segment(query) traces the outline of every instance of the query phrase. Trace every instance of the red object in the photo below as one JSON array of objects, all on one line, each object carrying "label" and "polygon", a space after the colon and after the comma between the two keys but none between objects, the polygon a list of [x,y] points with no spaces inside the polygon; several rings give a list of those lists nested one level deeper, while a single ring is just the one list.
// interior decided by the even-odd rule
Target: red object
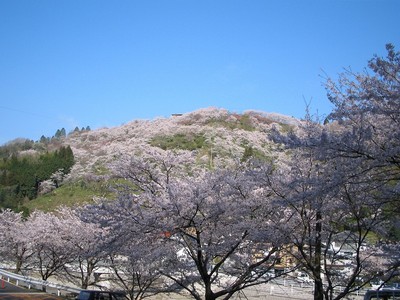
[{"label": "red object", "polygon": [[5,287],[5,283],[4,279],[1,279],[1,288],[4,289]]}]

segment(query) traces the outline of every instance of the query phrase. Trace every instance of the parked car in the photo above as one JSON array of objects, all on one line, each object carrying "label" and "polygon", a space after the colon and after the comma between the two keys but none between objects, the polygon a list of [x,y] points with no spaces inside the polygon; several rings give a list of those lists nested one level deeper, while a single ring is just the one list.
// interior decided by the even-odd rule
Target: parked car
[{"label": "parked car", "polygon": [[364,300],[375,300],[373,299],[380,300],[395,300],[400,299],[400,289],[381,289],[379,290],[368,290],[365,295],[364,298]]},{"label": "parked car", "polygon": [[82,290],[76,298],[76,300],[127,300],[127,298],[124,293],[118,292],[105,291],[91,290]]},{"label": "parked car", "polygon": [[371,288],[372,290],[376,290],[384,287],[384,281],[380,280],[375,280],[377,281],[371,281]]},{"label": "parked car", "polygon": [[297,281],[302,282],[300,283],[304,283],[311,284],[313,281],[309,276],[307,273],[303,272],[297,272],[297,278],[296,276]]},{"label": "parked car", "polygon": [[400,291],[400,283],[396,283],[390,282],[391,283],[386,283],[384,286],[384,288],[391,289],[389,288],[394,289],[399,289]]}]

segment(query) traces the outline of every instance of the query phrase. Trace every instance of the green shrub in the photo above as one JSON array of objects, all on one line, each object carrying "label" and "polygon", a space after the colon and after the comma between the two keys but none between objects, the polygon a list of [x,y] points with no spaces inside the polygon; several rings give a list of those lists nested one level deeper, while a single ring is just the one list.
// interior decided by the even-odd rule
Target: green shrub
[{"label": "green shrub", "polygon": [[172,136],[168,136],[160,135],[155,137],[151,139],[150,144],[155,147],[158,147],[164,150],[170,150],[174,149],[187,150],[191,151],[203,148],[205,145],[205,140],[206,140],[204,136],[200,134],[194,135],[196,134],[188,134],[180,133]]}]

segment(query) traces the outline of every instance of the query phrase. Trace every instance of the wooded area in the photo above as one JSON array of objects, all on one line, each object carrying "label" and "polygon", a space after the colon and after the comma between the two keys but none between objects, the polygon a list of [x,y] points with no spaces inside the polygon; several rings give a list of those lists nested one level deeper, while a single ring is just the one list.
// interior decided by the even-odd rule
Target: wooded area
[{"label": "wooded area", "polygon": [[[314,283],[314,300],[343,299],[353,292],[369,286],[374,281],[390,282],[399,281],[400,251],[400,52],[396,52],[393,45],[386,45],[387,57],[374,56],[368,63],[369,72],[357,73],[347,70],[335,81],[328,79],[326,85],[329,99],[336,108],[323,122],[309,113],[296,131],[272,130],[268,136],[281,150],[284,155],[261,160],[249,150],[233,164],[222,167],[198,165],[194,152],[181,149],[156,148],[142,148],[139,156],[134,153],[120,153],[108,166],[108,172],[103,178],[113,179],[114,197],[97,199],[94,203],[73,209],[63,207],[52,213],[34,212],[25,218],[19,213],[6,210],[1,213],[0,224],[6,234],[0,236],[1,256],[13,263],[17,272],[29,267],[40,271],[43,281],[55,275],[67,279],[83,288],[101,283],[102,279],[95,271],[107,269],[107,282],[113,288],[123,289],[131,299],[140,299],[155,293],[184,291],[195,299],[227,299],[245,289],[297,271],[307,273]],[[31,186],[55,171],[56,158],[64,163],[61,167],[68,171],[74,158],[70,149],[66,148],[31,161],[15,157],[5,161],[2,182],[20,184],[18,196],[29,197],[29,189],[21,189],[24,182]],[[20,167],[31,172],[20,172]]]},{"label": "wooded area", "polygon": [[48,180],[50,180],[56,189],[63,178],[70,170],[74,163],[74,156],[72,150],[69,146],[65,147],[61,146],[58,150],[41,154],[31,155],[18,155],[18,153],[14,153],[9,157],[3,157],[0,166],[0,207],[21,210],[25,200],[33,199],[45,188],[42,184]]}]

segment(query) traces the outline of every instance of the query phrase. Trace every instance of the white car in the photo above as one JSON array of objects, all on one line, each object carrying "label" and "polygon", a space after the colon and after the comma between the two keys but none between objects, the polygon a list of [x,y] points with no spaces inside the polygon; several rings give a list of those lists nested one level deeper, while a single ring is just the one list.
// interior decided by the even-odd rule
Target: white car
[{"label": "white car", "polygon": [[297,277],[296,279],[300,282],[304,283],[308,283],[309,284],[313,282],[313,281],[309,276],[307,273],[303,272],[299,272],[297,273]]}]

